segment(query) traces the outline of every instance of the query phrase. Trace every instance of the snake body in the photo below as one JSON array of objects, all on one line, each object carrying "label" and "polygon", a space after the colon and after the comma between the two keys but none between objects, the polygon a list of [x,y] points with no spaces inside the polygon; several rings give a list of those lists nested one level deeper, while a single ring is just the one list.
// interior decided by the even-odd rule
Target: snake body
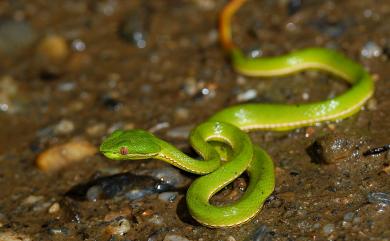
[{"label": "snake body", "polygon": [[[204,225],[212,227],[225,227],[239,225],[249,220],[258,213],[267,197],[272,193],[275,183],[273,162],[264,150],[253,145],[246,132],[253,130],[288,130],[314,124],[323,121],[343,119],[359,111],[362,106],[372,95],[374,88],[372,79],[362,66],[334,51],[322,48],[310,48],[297,51],[281,56],[258,58],[254,59],[245,57],[241,50],[233,44],[231,32],[231,18],[246,0],[233,0],[223,8],[220,18],[220,36],[223,47],[230,56],[234,69],[241,74],[251,76],[274,76],[287,75],[308,69],[315,69],[327,71],[346,80],[352,86],[349,90],[335,98],[318,102],[298,105],[276,104],[242,104],[226,108],[212,116],[205,122],[198,125],[190,132],[190,143],[204,160],[192,159],[170,144],[143,130],[114,131],[103,143],[100,148],[101,152],[110,159],[121,160],[129,160],[153,158],[162,160],[186,171],[202,175],[193,182],[189,188],[186,197],[188,208],[191,214],[196,220]],[[241,198],[232,204],[221,206],[210,205],[209,201],[212,196],[242,174],[247,171],[249,178],[249,184]],[[221,149],[220,145],[229,145],[232,151],[227,154]],[[229,161],[221,162],[223,155]]]}]

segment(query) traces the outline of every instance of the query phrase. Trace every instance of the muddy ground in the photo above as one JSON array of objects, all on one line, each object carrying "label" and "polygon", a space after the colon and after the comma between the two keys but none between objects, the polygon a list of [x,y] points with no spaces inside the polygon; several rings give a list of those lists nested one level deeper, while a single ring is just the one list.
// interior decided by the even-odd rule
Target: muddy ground
[{"label": "muddy ground", "polygon": [[[251,56],[279,55],[300,48],[318,46],[336,49],[365,66],[374,75],[376,90],[374,96],[359,113],[343,121],[325,123],[288,132],[261,132],[251,133],[254,142],[269,152],[276,165],[276,189],[258,215],[248,223],[238,227],[222,229],[209,229],[192,220],[184,204],[185,190],[195,177],[156,160],[117,162],[106,159],[96,149],[107,134],[118,128],[144,128],[171,142],[190,155],[194,155],[186,138],[190,129],[224,107],[243,102],[304,103],[330,98],[349,88],[343,81],[324,73],[309,71],[288,77],[267,79],[245,77],[235,73],[218,43],[217,16],[226,1],[197,0],[177,1],[77,1],[19,0],[0,1],[0,240],[197,240],[201,241],[268,240],[390,240],[390,154],[388,150],[390,141],[390,5],[387,1],[355,0],[336,1],[308,0],[249,1],[238,13],[233,24],[235,41]],[[213,198],[215,203],[225,203],[238,198],[245,186],[244,176]]]}]

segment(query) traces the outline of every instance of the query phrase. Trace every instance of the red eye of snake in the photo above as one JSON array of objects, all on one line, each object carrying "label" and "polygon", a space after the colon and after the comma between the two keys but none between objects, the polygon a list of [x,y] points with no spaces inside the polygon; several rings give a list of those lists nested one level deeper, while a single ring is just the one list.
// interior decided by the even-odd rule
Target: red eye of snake
[{"label": "red eye of snake", "polygon": [[119,151],[121,155],[127,155],[129,152],[127,147],[121,147]]}]

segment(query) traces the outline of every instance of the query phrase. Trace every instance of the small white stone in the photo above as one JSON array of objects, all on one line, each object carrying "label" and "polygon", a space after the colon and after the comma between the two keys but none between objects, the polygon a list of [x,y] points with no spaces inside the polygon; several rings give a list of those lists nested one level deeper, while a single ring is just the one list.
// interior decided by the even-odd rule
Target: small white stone
[{"label": "small white stone", "polygon": [[191,241],[186,238],[178,235],[173,234],[169,234],[165,236],[163,241]]},{"label": "small white stone", "polygon": [[44,196],[39,196],[31,195],[29,196],[22,201],[22,205],[32,205],[37,203],[38,202],[42,201],[44,198]]},{"label": "small white stone", "polygon": [[323,233],[326,235],[328,235],[332,233],[332,231],[333,233],[335,229],[335,225],[333,224],[328,224],[324,226],[323,229]]},{"label": "small white stone", "polygon": [[236,240],[233,236],[229,236],[227,239],[227,241],[236,241]]},{"label": "small white stone", "polygon": [[160,200],[164,202],[169,202],[167,203],[173,202],[176,198],[178,194],[177,192],[162,192],[164,193],[160,193],[158,197],[159,199]]},{"label": "small white stone", "polygon": [[130,223],[126,218],[122,218],[113,222],[108,226],[107,225],[106,231],[108,234],[115,235],[123,235],[129,231],[131,227],[130,224]]},{"label": "small white stone", "polygon": [[305,92],[302,94],[302,99],[304,100],[308,100],[310,96],[309,93]]},{"label": "small white stone", "polygon": [[60,134],[67,134],[71,133],[74,129],[75,127],[73,122],[69,120],[65,119],[64,119],[60,121],[54,128],[55,133]]},{"label": "small white stone", "polygon": [[367,105],[367,109],[371,111],[377,110],[377,108],[378,104],[376,99],[374,98],[372,98],[368,100]]},{"label": "small white stone", "polygon": [[162,216],[155,214],[147,220],[149,221],[149,222],[154,224],[157,225],[162,225],[164,222],[164,220]]},{"label": "small white stone", "polygon": [[76,52],[81,52],[85,50],[86,46],[85,42],[84,42],[80,39],[76,39],[72,41],[71,45],[73,50],[78,51]]},{"label": "small white stone", "polygon": [[256,49],[252,49],[249,53],[249,57],[252,58],[258,58],[262,56],[263,55],[263,51],[259,48],[254,48]]},{"label": "small white stone", "polygon": [[68,92],[74,90],[76,87],[76,83],[74,82],[62,82],[64,83],[60,83],[57,87],[58,90],[64,92]]},{"label": "small white stone", "polygon": [[198,7],[202,9],[203,10],[208,10],[206,11],[212,10],[214,9],[216,5],[215,1],[211,0],[197,0],[193,1],[198,5]]},{"label": "small white stone", "polygon": [[375,42],[369,41],[363,47],[361,51],[361,55],[364,57],[369,58],[379,57],[382,53],[382,51],[381,47],[376,44]]},{"label": "small white stone", "polygon": [[257,97],[257,91],[254,89],[249,89],[244,92],[239,94],[238,96],[237,94],[237,101],[242,102],[246,101],[251,100]]},{"label": "small white stone", "polygon": [[170,127],[170,123],[168,122],[161,122],[157,124],[149,129],[149,131],[153,133],[154,132],[161,131],[159,130],[165,129],[169,127]]}]

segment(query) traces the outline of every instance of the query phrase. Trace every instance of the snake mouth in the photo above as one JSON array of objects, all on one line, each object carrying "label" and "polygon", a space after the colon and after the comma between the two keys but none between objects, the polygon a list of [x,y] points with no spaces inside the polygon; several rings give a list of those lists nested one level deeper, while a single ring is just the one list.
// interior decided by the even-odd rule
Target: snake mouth
[{"label": "snake mouth", "polygon": [[154,153],[142,154],[138,153],[134,153],[126,154],[125,155],[118,152],[108,151],[101,151],[102,154],[109,159],[116,160],[126,160],[124,159],[131,160],[136,160],[149,159],[154,157],[158,155]]},{"label": "snake mouth", "polygon": [[108,151],[102,151],[101,149],[101,153],[106,157],[110,159],[118,159],[118,156],[121,156],[116,153]]}]

